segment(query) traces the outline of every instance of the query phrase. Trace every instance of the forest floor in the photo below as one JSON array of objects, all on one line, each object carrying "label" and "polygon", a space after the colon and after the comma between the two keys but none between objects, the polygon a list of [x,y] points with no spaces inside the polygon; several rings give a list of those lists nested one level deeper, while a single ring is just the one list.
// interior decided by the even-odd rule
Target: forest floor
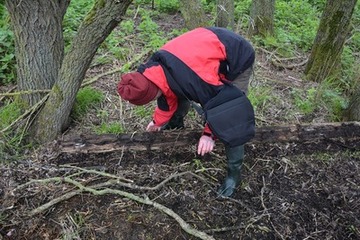
[{"label": "forest floor", "polygon": [[[231,199],[217,196],[216,191],[226,174],[226,161],[222,144],[218,142],[214,152],[203,157],[196,156],[196,144],[181,148],[175,147],[160,150],[144,151],[118,151],[96,154],[57,154],[52,143],[30,153],[22,160],[0,165],[0,239],[121,239],[132,240],[165,239],[360,239],[360,151],[346,148],[342,151],[325,150],[323,143],[310,150],[298,143],[297,149],[305,148],[301,153],[290,151],[287,144],[273,144],[272,148],[278,149],[277,154],[269,154],[268,150],[250,144],[246,145],[246,154],[242,171],[243,182]],[[326,114],[320,112],[304,117],[295,111],[289,100],[293,89],[306,89],[312,84],[301,80],[302,65],[292,69],[276,68],[269,59],[269,53],[258,48],[255,72],[251,87],[272,86],[274,90],[270,93],[280,100],[268,105],[257,119],[258,126],[327,121]],[[108,112],[108,122],[121,120],[129,131],[143,131],[150,118],[138,118],[134,112],[134,107],[118,99],[116,89],[119,73],[102,77],[91,85],[105,92],[106,102],[100,107]],[[101,122],[95,109],[84,120],[73,123],[61,139],[73,139],[82,134],[92,133],[90,129]],[[178,14],[157,19],[163,30],[181,27],[182,21]],[[97,66],[90,69],[87,77],[95,76],[120,65],[116,63],[112,66]],[[187,129],[200,130],[196,117],[186,118]]]}]

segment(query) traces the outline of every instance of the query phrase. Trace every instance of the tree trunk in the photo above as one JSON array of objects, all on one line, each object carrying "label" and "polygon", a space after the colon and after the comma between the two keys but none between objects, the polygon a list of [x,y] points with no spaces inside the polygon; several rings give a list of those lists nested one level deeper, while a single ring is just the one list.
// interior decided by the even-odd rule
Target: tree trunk
[{"label": "tree trunk", "polygon": [[351,121],[360,121],[360,84],[359,82],[356,90],[352,96],[350,102],[348,110],[348,119]]},{"label": "tree trunk", "polygon": [[[163,131],[165,132],[147,133],[147,132],[128,135],[127,134],[117,135],[112,134],[80,136],[78,138],[59,141],[56,147],[58,152],[63,153],[101,153],[117,151],[132,150],[136,151],[165,149],[170,148],[186,147],[192,144],[196,144],[201,135],[201,132],[187,131]],[[360,122],[345,122],[343,123],[332,123],[312,124],[296,125],[259,127],[256,131],[255,137],[250,141],[248,145],[258,145],[262,146],[269,143],[277,144],[284,143],[290,143],[301,144],[308,144],[307,148],[311,149],[311,147],[317,146],[320,150],[329,151],[327,147],[320,148],[321,141],[327,146],[333,142],[336,145],[344,145],[341,147],[346,147],[344,143],[348,142],[355,145],[360,148]]]},{"label": "tree trunk", "polygon": [[249,37],[251,37],[255,35],[258,35],[262,37],[270,36],[274,35],[274,20],[275,4],[275,0],[253,0],[252,2],[250,16],[251,18],[249,26],[249,34],[248,32]]},{"label": "tree trunk", "polygon": [[[106,1],[100,0],[95,1],[94,6],[83,21],[73,42],[68,53],[64,57],[64,44],[62,32],[62,19],[71,0],[50,1],[46,0],[6,0],[6,5],[10,14],[15,35],[16,51],[16,58],[18,62],[18,83],[20,90],[28,90],[51,89],[48,99],[35,120],[30,131],[33,138],[40,142],[45,142],[55,139],[67,126],[71,110],[74,104],[76,95],[87,70],[99,46],[118,24],[132,1],[128,0],[110,0]],[[41,100],[41,94],[26,95],[26,100],[31,106]]]},{"label": "tree trunk", "polygon": [[207,18],[203,9],[202,10],[201,0],[180,0],[179,2],[180,6],[180,10],[183,17],[185,21],[185,26],[190,30],[194,29],[198,27],[204,27],[208,26],[208,23]]},{"label": "tree trunk", "polygon": [[217,0],[217,9],[216,26],[225,28],[230,27],[233,31],[234,29],[234,0]]},{"label": "tree trunk", "polygon": [[327,0],[320,22],[318,30],[307,65],[306,64],[305,74],[307,78],[312,81],[320,82],[329,77],[336,77],[339,71],[339,65],[342,52],[345,41],[348,36],[351,17],[353,13],[357,0],[344,0],[340,1],[336,0]]},{"label": "tree trunk", "polygon": [[[9,13],[14,34],[17,65],[17,86],[20,91],[38,90],[51,89],[58,76],[58,74],[64,55],[64,44],[62,30],[62,21],[70,0],[64,1],[34,0],[8,0],[5,2]],[[28,106],[32,106],[38,102],[44,95],[44,93],[31,94],[23,95],[22,98]]]}]

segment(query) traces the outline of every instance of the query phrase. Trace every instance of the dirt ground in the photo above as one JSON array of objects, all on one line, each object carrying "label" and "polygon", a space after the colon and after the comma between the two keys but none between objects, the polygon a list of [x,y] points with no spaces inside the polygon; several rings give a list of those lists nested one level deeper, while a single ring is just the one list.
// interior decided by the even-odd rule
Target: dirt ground
[{"label": "dirt ground", "polygon": [[[153,204],[142,204],[135,200],[136,196],[143,199],[148,199],[170,209],[186,222],[189,228],[194,228],[216,239],[360,239],[360,174],[360,155],[358,151],[347,151],[293,155],[281,154],[270,157],[265,153],[247,146],[247,154],[242,171],[243,181],[233,198],[224,199],[217,196],[216,189],[225,175],[225,164],[221,144],[218,144],[217,152],[201,159],[194,154],[194,145],[187,149],[166,149],[166,151],[124,152],[91,155],[85,154],[63,154],[54,158],[45,155],[9,165],[1,170],[2,223],[1,232],[3,239],[198,239],[182,229],[180,223]],[[77,186],[87,186],[80,192]],[[109,183],[104,187],[99,185]]]},{"label": "dirt ground", "polygon": [[[119,151],[97,154],[57,154],[52,143],[30,153],[20,161],[3,164],[0,168],[0,239],[121,239],[128,240],[175,239],[360,239],[360,148],[347,148],[340,142],[336,151],[330,143],[310,143],[259,145],[247,144],[242,174],[243,181],[232,198],[221,198],[215,193],[226,173],[226,161],[222,144],[218,143],[215,151],[204,157],[196,156],[196,144],[183,148],[172,147],[156,151]],[[278,84],[275,93],[285,100],[293,88],[303,84],[298,74],[301,69],[289,70],[280,70],[273,68],[262,51],[258,50],[255,85]],[[291,107],[284,101],[263,112],[258,125],[274,125],[284,123],[298,123],[306,120],[295,114],[288,116]],[[114,109],[109,118],[109,122],[119,117],[118,97],[112,87],[119,77],[115,75],[105,77],[93,85],[107,93],[107,99],[103,109]],[[89,124],[98,121],[95,113],[89,113],[88,118],[82,122],[74,123],[63,137],[70,138],[89,132]],[[126,125],[128,129],[138,130],[145,127],[146,120],[136,119],[132,116],[127,116]],[[161,27],[170,28],[180,21],[178,15],[172,17]],[[187,129],[198,129],[196,121],[187,119]],[[321,114],[312,116],[311,122],[322,122],[323,118]],[[132,106],[122,103],[123,112],[132,110]],[[89,75],[101,72],[100,67],[89,70]]]}]

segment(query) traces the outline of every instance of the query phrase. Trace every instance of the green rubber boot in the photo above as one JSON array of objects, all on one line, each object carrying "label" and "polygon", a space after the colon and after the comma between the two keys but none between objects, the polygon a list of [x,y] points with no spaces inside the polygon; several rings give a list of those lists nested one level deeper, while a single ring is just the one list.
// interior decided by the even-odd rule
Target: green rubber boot
[{"label": "green rubber boot", "polygon": [[240,172],[244,156],[244,145],[240,145],[242,146],[231,147],[233,148],[227,147],[225,147],[226,154],[227,160],[227,176],[224,181],[224,182],[220,187],[218,191],[218,194],[225,197],[229,197],[233,194],[235,190],[239,185],[241,181],[241,172]]}]

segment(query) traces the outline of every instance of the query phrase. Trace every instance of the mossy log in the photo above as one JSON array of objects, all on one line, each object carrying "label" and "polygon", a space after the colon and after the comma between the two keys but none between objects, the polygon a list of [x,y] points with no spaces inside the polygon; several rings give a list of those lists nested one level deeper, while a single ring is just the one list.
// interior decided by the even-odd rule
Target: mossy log
[{"label": "mossy log", "polygon": [[[150,150],[159,150],[168,148],[187,147],[193,144],[196,144],[201,134],[201,131],[165,131],[154,133],[141,132],[130,134],[115,135],[111,134],[99,135],[82,135],[74,139],[60,140],[56,143],[57,148],[60,153],[100,153],[129,150],[139,151]],[[343,144],[347,142],[352,142],[351,149],[359,149],[360,145],[360,122],[344,122],[340,123],[331,123],[292,125],[258,127],[255,136],[247,145],[262,147],[267,144],[283,144],[294,143],[298,146],[303,144],[311,147],[316,145],[322,150],[327,151],[326,147],[320,147],[320,142],[336,142],[336,145]]]}]

